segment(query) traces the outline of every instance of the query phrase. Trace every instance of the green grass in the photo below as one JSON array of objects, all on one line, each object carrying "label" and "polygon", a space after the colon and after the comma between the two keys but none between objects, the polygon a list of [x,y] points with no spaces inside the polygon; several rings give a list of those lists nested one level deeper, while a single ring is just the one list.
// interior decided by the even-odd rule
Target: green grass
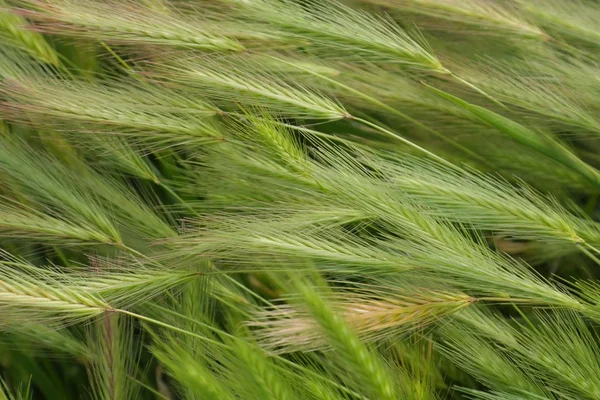
[{"label": "green grass", "polygon": [[0,400],[42,399],[389,400],[559,400],[600,399],[600,205],[600,132],[599,5],[591,0],[95,0],[0,0]]}]

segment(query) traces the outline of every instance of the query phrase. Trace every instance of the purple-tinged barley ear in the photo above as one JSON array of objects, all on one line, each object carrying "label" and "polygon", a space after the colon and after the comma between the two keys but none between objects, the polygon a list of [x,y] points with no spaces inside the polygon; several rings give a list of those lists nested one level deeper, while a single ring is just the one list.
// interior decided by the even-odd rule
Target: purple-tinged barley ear
[{"label": "purple-tinged barley ear", "polygon": [[23,25],[23,28],[28,31],[38,33],[46,33],[49,31],[41,26],[33,23],[25,23],[27,24]]},{"label": "purple-tinged barley ear", "polygon": [[8,11],[12,14],[23,17],[36,17],[34,16],[40,13],[34,11],[21,8],[13,8]]}]

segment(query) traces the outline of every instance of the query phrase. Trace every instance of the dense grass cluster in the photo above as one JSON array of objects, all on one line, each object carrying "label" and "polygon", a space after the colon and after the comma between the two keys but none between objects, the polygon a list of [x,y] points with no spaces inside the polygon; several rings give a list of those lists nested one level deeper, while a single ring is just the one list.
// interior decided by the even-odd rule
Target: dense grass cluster
[{"label": "dense grass cluster", "polygon": [[0,0],[0,400],[32,399],[391,400],[476,399],[485,400],[600,399],[600,206],[600,2],[585,0]]}]

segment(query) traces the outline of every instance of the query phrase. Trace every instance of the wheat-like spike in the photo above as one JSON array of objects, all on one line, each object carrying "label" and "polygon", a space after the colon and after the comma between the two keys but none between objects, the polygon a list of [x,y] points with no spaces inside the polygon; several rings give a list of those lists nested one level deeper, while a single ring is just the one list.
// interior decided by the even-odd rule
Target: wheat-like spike
[{"label": "wheat-like spike", "polygon": [[552,396],[550,395],[544,395],[546,396],[539,395],[535,392],[520,390],[517,394],[513,393],[500,391],[488,392],[465,388],[457,388],[458,391],[464,393],[474,400],[544,400]]},{"label": "wheat-like spike", "polygon": [[580,41],[586,42],[592,46],[596,46],[600,37],[595,21],[600,17],[600,9],[596,3],[579,0],[551,0],[547,1],[533,0],[518,0],[515,2],[541,26],[547,29],[551,32],[556,32],[561,35],[565,35],[575,42]]},{"label": "wheat-like spike", "polygon": [[561,96],[565,91],[572,95],[571,99],[583,107],[587,110],[591,110],[595,109],[595,97],[594,93],[600,88],[600,80],[594,75],[595,67],[595,63],[590,63],[585,59],[574,58],[567,61],[559,60],[548,63],[542,60],[538,60],[525,64],[526,71],[531,70],[544,77],[548,76],[554,81],[559,81],[561,90]]},{"label": "wheat-like spike", "polygon": [[512,104],[522,109],[528,114],[537,113],[538,118],[547,117],[553,120],[543,122],[547,124],[554,120],[556,124],[566,124],[574,128],[581,128],[581,134],[596,135],[600,133],[600,122],[585,105],[579,101],[578,95],[561,83],[562,76],[556,73],[544,73],[543,68],[533,66],[522,70],[518,70],[509,66],[488,66],[479,64],[468,68],[464,75],[468,75],[470,81],[487,91],[506,104]]},{"label": "wheat-like spike", "polygon": [[147,160],[143,156],[126,138],[114,135],[87,135],[86,140],[80,140],[74,139],[80,146],[84,146],[87,151],[90,164],[106,168],[115,168],[124,173],[157,183],[161,182]]},{"label": "wheat-like spike", "polygon": [[254,107],[260,107],[276,113],[293,117],[301,117],[330,120],[336,120],[349,117],[348,112],[337,102],[301,85],[288,83],[279,77],[267,74],[259,75],[253,73],[254,68],[251,62],[241,59],[235,64],[230,63],[225,64],[203,57],[192,57],[194,58],[171,60],[165,64],[155,66],[156,73],[166,80],[181,84],[194,86],[202,90],[205,95],[221,101],[234,99],[235,102],[248,103]]},{"label": "wheat-like spike", "polygon": [[357,379],[354,383],[359,391],[379,399],[395,399],[396,388],[390,372],[380,358],[360,340],[354,330],[337,314],[330,307],[308,283],[300,284],[299,288],[303,300],[310,310],[310,314],[315,320],[335,352],[339,365],[345,372]]},{"label": "wheat-like spike", "polygon": [[141,388],[132,380],[137,366],[141,345],[135,342],[139,339],[134,336],[132,322],[119,314],[111,313],[106,313],[103,318],[95,322],[88,335],[88,342],[94,355],[92,361],[88,367],[88,374],[92,383],[93,398],[99,400],[114,400],[139,397]]},{"label": "wheat-like spike", "polygon": [[[214,373],[210,368],[209,363],[204,360],[202,355],[192,354],[190,347],[183,343],[180,338],[168,334],[164,334],[156,341],[151,350],[153,355],[164,365],[168,372],[180,385],[179,392],[192,396],[200,394],[206,399],[215,400],[231,400],[234,398],[230,391]],[[195,342],[196,347],[199,347],[197,342]]]},{"label": "wheat-like spike", "polygon": [[19,342],[24,344],[31,352],[37,355],[53,356],[59,358],[76,357],[83,360],[88,361],[93,359],[93,354],[85,342],[78,337],[76,330],[51,326],[45,323],[28,323],[21,327],[11,326],[11,336],[18,338]]},{"label": "wheat-like spike", "polygon": [[[372,342],[391,338],[414,329],[421,329],[468,306],[475,300],[463,294],[444,293],[426,290],[413,296],[392,294],[385,296],[380,292],[373,293],[354,291],[346,291],[334,292],[326,297],[335,313],[342,316],[346,324],[354,330],[363,342]],[[326,348],[327,343],[306,309],[291,303],[254,313],[248,324],[257,329],[255,335],[261,346],[271,352],[282,353],[298,351],[307,351]]]},{"label": "wheat-like spike", "polygon": [[215,23],[198,17],[194,18],[178,13],[173,8],[168,11],[148,7],[138,1],[121,1],[55,0],[44,2],[33,0],[21,0],[28,9],[22,12],[36,23],[36,28],[47,33],[62,34],[104,40],[117,43],[184,47],[208,51],[228,51],[239,52],[245,49],[243,45],[218,29]]},{"label": "wheat-like spike", "polygon": [[[184,237],[173,239],[173,245],[179,249],[169,255],[173,257],[197,254],[232,261],[237,265],[246,266],[259,258],[270,262],[285,259],[287,263],[295,262],[293,255],[302,255],[319,263],[321,268],[328,269],[337,261],[337,267],[343,266],[348,270],[387,273],[423,268],[429,271],[455,277],[467,286],[490,289],[494,281],[500,292],[481,292],[495,297],[505,291],[518,298],[523,297],[553,304],[564,304],[577,309],[581,307],[578,302],[547,284],[543,279],[509,259],[490,252],[485,245],[476,245],[459,229],[430,215],[431,211],[428,207],[419,206],[387,183],[373,170],[369,169],[359,160],[349,157],[340,149],[334,149],[315,154],[324,164],[312,164],[309,170],[312,181],[289,182],[293,175],[282,176],[264,175],[256,180],[241,172],[245,179],[254,179],[245,182],[232,206],[242,211],[254,202],[259,212],[278,217],[268,220],[241,213],[203,219],[200,229],[191,229]],[[376,236],[348,234],[338,227],[345,217],[348,223],[364,221],[367,228],[370,221],[374,221],[373,228],[380,229]],[[333,213],[338,210],[340,219],[329,218],[310,221],[305,211],[310,204],[319,210],[327,203]],[[268,199],[254,198],[255,187],[265,191],[278,200],[271,204]],[[216,178],[214,188],[223,187],[222,178]],[[362,233],[363,229],[359,224],[355,233]],[[411,238],[402,241],[399,237]]]},{"label": "wheat-like spike", "polygon": [[552,193],[560,197],[562,193],[561,188],[576,191],[582,191],[589,190],[590,184],[586,178],[572,169],[543,155],[536,151],[525,147],[507,137],[490,138],[473,134],[466,139],[474,148],[481,148],[487,143],[493,145],[485,150],[481,153],[497,167],[493,168],[510,181],[523,181],[543,192]]},{"label": "wheat-like spike", "polygon": [[18,206],[13,204],[4,198],[5,204],[0,205],[0,227],[3,229],[1,235],[8,237],[35,240],[51,243],[56,243],[64,245],[77,244],[112,244],[114,239],[92,225],[85,225],[79,221],[71,221],[54,217],[23,205]]},{"label": "wheat-like spike", "polygon": [[[349,64],[344,64],[339,75],[336,79],[346,85],[405,113],[428,112],[426,122],[431,123],[439,119],[443,123],[449,114],[456,119],[465,119],[467,114],[459,108],[454,106],[432,94],[403,74],[375,65],[364,66]],[[332,89],[337,96],[346,103],[370,109],[377,110],[380,106],[361,97],[345,91],[341,88],[332,85]]]},{"label": "wheat-like spike", "polygon": [[282,28],[282,32],[307,41],[317,48],[322,47],[323,51],[318,53],[328,58],[351,59],[365,59],[395,63],[414,69],[443,73],[448,73],[421,37],[413,38],[404,31],[391,19],[379,18],[362,11],[353,9],[339,2],[329,0],[321,2],[310,0],[304,5],[299,5],[291,1],[256,0],[256,1],[241,2],[241,7],[244,12],[249,12],[252,17]]},{"label": "wheat-like spike", "polygon": [[[119,233],[101,205],[102,201],[109,203],[120,216],[134,222],[129,228],[137,229],[144,235],[160,238],[173,236],[174,232],[168,224],[135,195],[116,180],[103,177],[82,165],[78,165],[80,171],[76,174],[52,158],[28,152],[29,147],[23,143],[14,143],[10,140],[5,140],[5,144],[0,154],[0,169],[22,187],[16,190],[21,193],[26,187],[24,194],[30,201],[40,203],[44,206],[58,207],[72,219],[81,219],[81,215],[88,218],[88,223],[96,226],[113,238],[114,243],[122,243]],[[128,103],[125,95],[114,92],[114,102],[111,106],[109,97],[106,93],[103,100],[120,118],[123,114],[123,105],[118,102]],[[76,111],[79,118],[92,123],[105,124],[96,119],[97,108],[91,119],[87,112]],[[146,97],[145,103],[155,107],[160,105],[155,97]],[[197,138],[199,126],[195,125],[192,135]],[[70,115],[65,117],[61,116],[60,121],[70,120],[74,116]],[[38,97],[39,106],[43,107],[47,102]],[[149,129],[161,129],[145,121]],[[157,135],[151,135],[150,139],[156,143]],[[58,107],[64,107],[65,103],[57,101]],[[72,105],[66,104],[67,107],[78,107],[75,101]],[[161,139],[159,133],[158,141],[171,139]],[[71,188],[67,182],[72,183]],[[200,140],[206,139],[200,136]],[[54,116],[52,111],[50,116]]]},{"label": "wheat-like spike", "polygon": [[[328,232],[313,232],[314,236],[300,235],[293,228],[289,231],[276,230],[269,233],[270,226],[252,218],[240,219],[231,220],[223,219],[209,228],[191,229],[187,231],[187,235],[174,238],[166,242],[172,250],[165,254],[165,258],[182,257],[192,254],[226,260],[240,266],[254,266],[250,260],[261,256],[268,260],[286,259],[287,264],[302,264],[305,257],[319,261],[324,269],[346,267],[351,272],[352,266],[374,271],[402,271],[411,268],[410,263],[402,257],[378,248],[368,241],[345,234],[340,230]],[[299,259],[289,258],[290,253],[302,257]],[[237,237],[237,243],[230,241],[233,235]]]},{"label": "wheat-like spike", "polygon": [[551,197],[547,199],[523,183],[519,186],[514,186],[503,180],[471,171],[454,171],[412,158],[406,160],[392,156],[393,163],[383,163],[377,169],[388,172],[393,185],[406,192],[417,201],[425,203],[442,215],[454,221],[473,224],[475,227],[528,240],[555,242],[556,241],[572,245],[566,247],[564,251],[572,251],[577,248],[571,244],[588,243],[597,246],[600,233],[593,222],[570,213]]},{"label": "wheat-like spike", "polygon": [[[493,163],[498,166],[499,158],[509,153],[519,152],[524,154],[518,157],[510,157],[509,164],[497,169],[505,171],[509,168],[516,168],[517,175],[523,178],[534,170],[541,171],[551,161],[533,157],[533,165],[526,164],[528,151],[521,146],[510,147],[510,136],[503,140],[497,131],[483,121],[476,119],[466,110],[442,99],[395,72],[370,66],[367,68],[345,68],[339,80],[361,92],[376,98],[416,119],[424,122],[438,133],[448,136],[446,142],[458,148],[466,148],[465,153],[485,167],[490,166],[489,157],[493,157]],[[531,126],[560,131],[567,129],[577,138],[595,137],[600,126],[593,114],[593,104],[587,99],[580,99],[583,88],[577,86],[585,83],[574,82],[570,87],[566,85],[569,76],[576,80],[584,70],[581,66],[563,67],[564,71],[555,71],[553,65],[541,65],[533,62],[520,66],[498,65],[494,58],[492,66],[481,62],[457,66],[456,70],[470,81],[507,105],[514,105],[518,109],[509,116],[521,122],[525,117]],[[336,95],[348,106],[353,105],[375,111],[379,108],[357,96],[352,96],[342,90],[334,88]],[[428,143],[436,138],[425,128],[420,133]],[[498,142],[499,153],[494,154],[495,146],[485,146],[491,141]],[[565,182],[586,181],[582,178],[566,178]],[[518,167],[517,161],[526,165]],[[549,175],[549,171],[539,176]],[[565,172],[570,172],[564,165]],[[532,182],[540,179],[531,178]],[[472,149],[478,154],[473,155]]]},{"label": "wheat-like spike", "polygon": [[184,60],[178,59],[169,61],[154,67],[154,71],[164,82],[196,87],[213,99],[230,106],[232,102],[248,107],[260,108],[281,116],[291,118],[334,120],[345,119],[355,121],[365,128],[393,138],[441,162],[452,165],[447,161],[399,134],[371,121],[348,113],[342,105],[333,99],[301,84],[292,84],[276,75],[254,73],[256,68],[242,58],[236,68],[230,63],[224,64],[205,57]]},{"label": "wheat-like spike", "polygon": [[600,397],[600,380],[594,378],[588,379],[590,374],[600,370],[598,359],[600,352],[595,336],[588,328],[584,320],[577,314],[565,311],[550,315],[541,312],[537,313],[537,323],[535,327],[522,329],[517,335],[521,342],[519,350],[521,359],[529,361],[525,363],[531,374],[538,374],[547,381],[551,382],[555,380],[562,381],[565,391],[590,398]]},{"label": "wheat-like spike", "polygon": [[48,156],[33,152],[24,142],[3,139],[0,148],[0,170],[7,180],[11,187],[34,204],[38,204],[43,208],[47,207],[51,210],[61,210],[65,219],[80,222],[84,225],[92,225],[115,243],[121,242],[120,234],[97,200],[89,192],[82,188],[81,182],[62,164]]},{"label": "wheat-like spike", "polygon": [[[219,279],[213,276],[209,278],[192,280],[182,288],[169,308],[171,312],[163,316],[163,320],[169,321],[201,336],[199,337],[182,334],[181,332],[167,331],[158,332],[153,329],[147,329],[154,339],[152,343],[151,352],[164,367],[166,371],[178,384],[175,390],[183,396],[201,396],[206,399],[217,400],[230,400],[234,398],[235,385],[230,385],[224,370],[233,364],[227,359],[229,348],[219,335],[227,337],[214,323],[213,309],[215,305],[215,299],[219,297],[213,290],[218,291],[222,288],[216,283]],[[246,386],[247,391],[252,391],[253,387]],[[200,339],[205,337],[209,342]]]},{"label": "wheat-like spike", "polygon": [[258,115],[246,114],[241,122],[238,120],[231,123],[228,130],[238,138],[242,138],[254,142],[261,142],[270,151],[283,167],[301,172],[307,163],[308,158],[307,149],[300,142],[298,138],[291,129],[281,124],[270,115],[264,112],[256,111]]},{"label": "wheat-like spike", "polygon": [[20,123],[51,127],[59,131],[83,133],[82,132],[128,135],[141,142],[148,143],[168,144],[190,142],[200,143],[222,135],[209,120],[220,110],[197,98],[191,99],[183,93],[161,86],[157,86],[139,79],[129,79],[117,78],[102,83],[81,79],[76,80],[66,77],[64,73],[53,71],[51,77],[47,70],[33,63],[22,55],[0,48],[3,57],[0,61],[0,76],[4,77],[0,85],[5,100],[0,107],[6,111],[8,117]]},{"label": "wheat-like spike", "polygon": [[[249,331],[241,324],[239,318],[246,313],[240,309],[229,314],[229,328],[233,333],[224,332],[212,322],[215,318],[215,309],[209,304],[216,300],[223,305],[233,305],[221,297],[221,291],[209,294],[203,284],[198,281],[183,290],[181,300],[175,302],[174,308],[178,311],[167,314],[176,321],[186,321],[185,326],[203,336],[189,336],[167,332],[165,337],[150,331],[160,344],[159,354],[166,357],[168,368],[177,373],[176,378],[189,383],[179,389],[181,393],[201,394],[209,399],[245,398],[328,399],[335,393],[334,399],[361,398],[361,395],[340,384],[332,372],[324,370],[317,372],[321,362],[311,364],[311,355],[307,354],[306,362],[287,359],[266,353],[254,344]],[[248,290],[237,285],[230,288],[240,296]],[[190,360],[187,370],[181,367],[181,360]],[[203,298],[202,302],[197,301],[198,297]],[[248,386],[246,382],[256,382]],[[187,350],[182,344],[188,344]]]},{"label": "wheat-like spike", "polygon": [[[397,218],[397,224],[402,225],[401,219],[418,225],[421,231],[428,232],[436,240],[448,240],[446,245],[450,247],[460,246],[451,239],[459,237],[451,234],[443,225],[432,223],[432,219],[421,214],[450,219],[462,223],[473,224],[477,228],[502,231],[503,227],[502,218],[510,219],[510,235],[519,235],[519,226],[533,227],[533,223],[541,224],[539,232],[532,230],[530,234],[523,232],[524,238],[532,239],[535,235],[541,241],[563,240],[572,251],[582,240],[579,235],[588,235],[585,240],[595,243],[597,235],[593,226],[587,221],[571,215],[554,201],[550,200],[546,201],[525,186],[522,190],[513,188],[505,182],[465,171],[458,171],[411,158],[405,160],[391,155],[392,164],[382,160],[376,162],[378,156],[369,155],[359,158],[360,164],[347,166],[340,169],[340,173],[347,168],[354,169],[355,173],[352,185],[349,179],[346,184],[351,186],[355,194],[360,187],[368,187],[360,203],[370,196],[377,196],[365,217],[369,216],[380,215],[381,219],[391,222]],[[321,185],[331,190],[340,183],[339,188],[348,195],[341,196],[349,200],[352,196],[340,179],[322,177]],[[488,189],[485,193],[491,195],[487,201],[480,195],[469,197],[470,179],[476,179],[477,185]],[[338,166],[343,155],[336,150],[322,150],[321,155],[327,163],[337,160]],[[401,204],[397,199],[404,199],[408,195],[409,203],[416,203],[427,207],[421,212],[411,212],[412,208],[409,204]],[[367,164],[381,175],[369,176],[361,171]],[[462,201],[466,209],[464,214],[459,212]],[[360,206],[346,203],[343,209]],[[483,207],[485,216],[477,211],[477,207]],[[513,206],[506,196],[511,193],[510,200],[516,202]],[[544,237],[543,231],[548,232],[548,236]],[[447,207],[453,200],[457,202]],[[523,222],[516,222],[522,218]],[[455,189],[449,190],[452,185]]]},{"label": "wheat-like spike", "polygon": [[440,330],[441,340],[437,349],[463,370],[467,371],[482,383],[492,389],[508,392],[519,393],[525,390],[543,396],[549,396],[548,390],[533,376],[528,378],[523,372],[510,358],[491,343],[470,330],[451,323],[443,326]]},{"label": "wheat-like spike", "polygon": [[[547,36],[541,29],[514,11],[500,3],[488,0],[363,0],[363,1],[395,9],[412,12],[455,23],[465,24],[478,28],[485,34],[496,34],[502,36],[514,35],[527,39],[546,40]],[[443,29],[452,29],[453,25],[445,25]],[[431,24],[434,29],[435,25]]]},{"label": "wheat-like spike", "polygon": [[279,371],[276,370],[273,362],[256,346],[242,339],[238,339],[232,345],[233,354],[239,359],[240,365],[245,371],[245,375],[252,378],[253,383],[256,387],[255,391],[262,394],[266,398],[277,400],[284,400],[299,399],[292,387],[283,378]]},{"label": "wheat-like spike", "polygon": [[204,107],[202,102],[194,102],[194,110],[185,109],[175,102],[170,106],[161,90],[147,86],[141,88],[134,86],[109,87],[95,84],[55,79],[40,79],[34,76],[11,80],[6,80],[3,85],[3,91],[9,100],[0,106],[12,118],[23,123],[30,123],[35,126],[41,123],[48,127],[67,132],[89,132],[131,136],[139,142],[159,146],[172,143],[194,143],[201,144],[216,140],[222,135],[208,117],[216,114],[215,109],[208,106]]},{"label": "wheat-like spike", "polygon": [[299,57],[292,53],[272,54],[268,53],[264,54],[257,53],[257,54],[250,53],[251,61],[252,65],[256,67],[257,73],[280,75],[287,79],[292,78],[297,79],[301,78],[306,79],[312,75],[306,71],[309,71],[317,75],[333,78],[339,76],[343,72],[339,69],[346,65],[326,61],[317,58]]},{"label": "wheat-like spike", "polygon": [[[118,315],[127,316],[181,332],[186,332],[147,316],[131,312],[127,308],[143,304],[168,290],[191,281],[197,274],[186,274],[170,273],[163,270],[153,270],[157,266],[132,268],[129,272],[116,273],[111,271],[103,272],[101,276],[97,270],[102,264],[95,264],[95,272],[83,271],[67,271],[55,268],[40,268],[4,252],[0,261],[0,307],[3,311],[3,319],[0,324],[0,329],[11,329],[16,325],[24,330],[28,325],[43,324],[52,328],[83,322],[102,316]],[[21,313],[24,309],[29,311],[25,320]],[[140,275],[135,277],[137,271]]]},{"label": "wheat-like spike", "polygon": [[585,301],[583,309],[581,311],[585,316],[595,321],[600,321],[600,285],[594,280],[585,279],[581,279],[567,283],[567,286],[574,288],[576,293]]},{"label": "wheat-like spike", "polygon": [[[588,380],[581,378],[600,368],[596,355],[600,350],[595,342],[594,334],[590,331],[579,314],[564,310],[554,310],[550,312],[536,312],[531,320],[525,318],[523,323],[512,326],[497,315],[480,312],[473,314],[476,310],[472,309],[460,316],[459,320],[462,327],[448,327],[451,340],[456,346],[469,345],[486,338],[496,341],[503,346],[525,376],[519,378],[512,367],[512,377],[507,374],[506,379],[498,380],[495,389],[516,392],[520,389],[528,390],[543,395],[548,391],[562,392],[567,396],[593,398],[597,396],[599,385],[597,378]],[[470,351],[462,356],[471,363],[475,360],[481,364],[485,363],[489,365],[486,370],[494,367],[476,353]],[[462,357],[458,353],[458,346],[451,351],[455,356]],[[521,383],[529,382],[530,387]],[[499,348],[494,351],[498,352],[503,348]]]},{"label": "wheat-like spike", "polygon": [[123,221],[127,221],[127,226],[123,228],[132,232],[136,232],[147,238],[161,239],[171,237],[175,235],[175,231],[169,223],[168,216],[160,215],[152,206],[152,198],[142,198],[120,182],[116,180],[112,180],[99,174],[90,171],[88,176],[86,176],[86,188],[111,208],[112,213],[117,216]]},{"label": "wheat-like spike", "polygon": [[263,117],[259,119],[257,118],[251,119],[252,124],[256,132],[262,134],[262,138],[277,152],[280,154],[281,159],[289,164],[293,165],[297,163],[302,164],[306,161],[307,156],[297,141],[292,135],[292,133],[289,129],[273,123],[267,119],[269,117]]},{"label": "wheat-like spike", "polygon": [[58,65],[59,63],[57,55],[55,51],[48,43],[40,33],[34,32],[31,28],[27,26],[27,20],[9,8],[8,3],[2,0],[0,2],[0,37],[4,39],[2,44],[12,46],[23,50],[40,60],[49,64]]},{"label": "wheat-like spike", "polygon": [[[26,273],[14,269],[12,263],[7,264],[2,262],[0,266],[0,307],[3,316],[0,329],[9,329],[12,324],[43,323],[74,323],[86,320],[100,315],[113,309],[99,297],[74,289],[57,280],[55,276],[41,269],[33,271],[29,267]],[[26,316],[22,315],[24,310],[28,310]]]},{"label": "wheat-like spike", "polygon": [[[401,198],[407,195],[414,201],[428,206],[427,214],[447,218],[456,222],[472,224],[474,227],[515,236],[525,239],[553,242],[558,241],[566,243],[565,251],[572,251],[577,248],[572,244],[588,243],[594,245],[598,242],[598,231],[594,223],[581,217],[582,213],[571,214],[552,198],[545,199],[542,195],[524,184],[513,186],[501,179],[466,170],[459,171],[411,157],[406,158],[390,154],[377,155],[371,152],[356,149],[360,161],[382,175],[383,181],[375,185],[396,191],[396,197]],[[329,162],[342,156],[334,149],[330,152],[322,145],[322,154]],[[402,214],[398,208],[394,214]],[[372,184],[377,180],[369,179]]]},{"label": "wheat-like spike", "polygon": [[[119,182],[99,174],[80,165],[76,174],[57,160],[38,152],[29,151],[30,147],[19,141],[4,140],[0,153],[0,171],[10,178],[7,182],[12,190],[20,194],[37,207],[48,210],[59,218],[93,226],[112,238],[112,243],[122,248],[123,242],[120,233],[122,229],[141,234],[147,237],[163,238],[175,235],[174,231],[167,222],[137,196]],[[127,227],[115,227],[115,214],[128,222]]]},{"label": "wheat-like spike", "polygon": [[90,257],[90,267],[68,274],[72,284],[89,293],[99,296],[112,304],[125,308],[141,303],[145,303],[159,296],[169,290],[182,287],[192,282],[200,276],[203,271],[183,268],[173,269],[151,262],[145,259],[139,259],[134,256],[125,256],[119,259],[109,259],[97,257]]}]

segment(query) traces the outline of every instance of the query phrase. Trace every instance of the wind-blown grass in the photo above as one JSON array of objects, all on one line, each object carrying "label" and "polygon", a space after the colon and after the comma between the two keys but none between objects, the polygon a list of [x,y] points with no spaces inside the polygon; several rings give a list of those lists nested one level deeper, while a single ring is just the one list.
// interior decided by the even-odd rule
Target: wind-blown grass
[{"label": "wind-blown grass", "polygon": [[598,111],[597,5],[590,1],[484,0],[216,0],[175,1],[157,0],[0,0],[0,399],[103,399],[462,400],[599,399],[600,245]]}]

